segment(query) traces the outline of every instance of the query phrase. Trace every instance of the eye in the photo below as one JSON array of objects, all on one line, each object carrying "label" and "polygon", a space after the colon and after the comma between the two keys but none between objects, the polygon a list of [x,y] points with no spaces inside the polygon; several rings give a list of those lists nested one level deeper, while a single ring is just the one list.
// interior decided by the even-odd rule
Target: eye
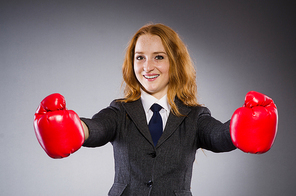
[{"label": "eye", "polygon": [[137,59],[135,60],[140,60],[144,59],[144,57],[140,55],[135,57]]},{"label": "eye", "polygon": [[164,57],[160,55],[158,55],[154,58],[157,60],[161,60],[165,58]]}]

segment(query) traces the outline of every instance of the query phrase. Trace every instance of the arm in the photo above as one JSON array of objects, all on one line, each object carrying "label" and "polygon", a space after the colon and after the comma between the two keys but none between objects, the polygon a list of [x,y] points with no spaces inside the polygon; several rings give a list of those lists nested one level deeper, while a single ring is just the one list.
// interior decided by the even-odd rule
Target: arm
[{"label": "arm", "polygon": [[87,126],[81,119],[81,124],[82,124],[85,138],[84,141],[86,141],[88,139],[89,135],[89,131]]},{"label": "arm", "polygon": [[110,106],[102,110],[93,116],[91,119],[87,118],[81,118],[79,119],[83,122],[82,124],[84,128],[85,136],[85,140],[83,144],[83,146],[88,147],[97,147],[102,146],[113,140],[115,136],[117,128],[117,126],[120,120],[120,111],[116,104],[112,102]]},{"label": "arm", "polygon": [[208,108],[202,108],[202,111],[199,116],[198,123],[199,142],[201,147],[202,148],[215,152],[227,152],[236,149],[232,142],[229,129],[229,121],[223,123],[219,121],[212,117],[210,112]]}]

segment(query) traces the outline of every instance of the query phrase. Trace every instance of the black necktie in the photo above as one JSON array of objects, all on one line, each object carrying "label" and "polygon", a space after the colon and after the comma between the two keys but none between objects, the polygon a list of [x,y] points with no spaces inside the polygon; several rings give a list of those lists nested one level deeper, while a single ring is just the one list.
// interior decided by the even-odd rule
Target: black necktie
[{"label": "black necktie", "polygon": [[153,115],[150,121],[148,126],[153,140],[155,147],[157,143],[162,134],[163,130],[163,125],[161,116],[159,112],[162,108],[161,106],[157,104],[153,104],[151,107],[152,112],[153,110]]}]

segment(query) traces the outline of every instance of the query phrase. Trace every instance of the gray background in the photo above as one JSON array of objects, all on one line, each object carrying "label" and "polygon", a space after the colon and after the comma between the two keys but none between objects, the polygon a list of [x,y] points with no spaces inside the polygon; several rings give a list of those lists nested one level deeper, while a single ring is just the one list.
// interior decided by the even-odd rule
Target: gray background
[{"label": "gray background", "polygon": [[295,59],[296,45],[295,1],[211,1],[207,0],[201,1],[153,1],[71,1],[0,1],[0,61],[1,65],[0,80],[1,84],[0,91],[1,124],[0,141],[1,160],[0,165],[0,195],[54,195],[106,195],[113,182],[113,157],[111,144],[93,149],[82,148],[68,158],[57,160],[49,158],[39,145],[33,130],[33,115],[40,101],[46,96],[55,92],[63,94],[67,101],[67,107],[76,111],[80,116],[89,117],[109,104],[113,99],[122,97],[121,80],[121,68],[127,43],[135,31],[148,22],[158,22],[166,24],[178,32],[187,45],[196,66],[199,97],[200,102],[211,109],[213,116],[224,122],[230,118],[235,109],[243,104],[245,94],[251,90],[259,91],[273,98],[278,107],[279,113],[278,135],[271,150],[263,155],[246,154],[238,150],[228,153],[217,154],[206,151],[198,151],[194,165],[192,184],[192,191],[194,195],[210,196],[214,195],[227,196],[275,196],[282,195],[289,196],[296,195],[295,121]]}]

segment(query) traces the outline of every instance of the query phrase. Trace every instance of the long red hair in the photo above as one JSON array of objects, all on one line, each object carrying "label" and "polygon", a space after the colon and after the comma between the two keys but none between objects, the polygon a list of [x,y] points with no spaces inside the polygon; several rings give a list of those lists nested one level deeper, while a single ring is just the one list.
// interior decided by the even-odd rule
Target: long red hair
[{"label": "long red hair", "polygon": [[169,27],[162,24],[148,24],[139,29],[132,38],[127,48],[125,57],[124,62],[122,68],[123,77],[125,85],[124,90],[125,99],[121,101],[127,102],[134,101],[140,98],[141,94],[140,87],[141,89],[141,85],[136,78],[134,71],[134,52],[136,43],[138,39],[141,35],[147,34],[156,35],[160,37],[169,59],[170,64],[169,73],[169,80],[167,97],[173,113],[178,116],[182,115],[179,111],[174,101],[175,97],[181,100],[185,105],[190,106],[195,106],[199,105],[197,101],[197,96],[196,73],[190,56],[188,52],[187,48],[176,32]]}]

